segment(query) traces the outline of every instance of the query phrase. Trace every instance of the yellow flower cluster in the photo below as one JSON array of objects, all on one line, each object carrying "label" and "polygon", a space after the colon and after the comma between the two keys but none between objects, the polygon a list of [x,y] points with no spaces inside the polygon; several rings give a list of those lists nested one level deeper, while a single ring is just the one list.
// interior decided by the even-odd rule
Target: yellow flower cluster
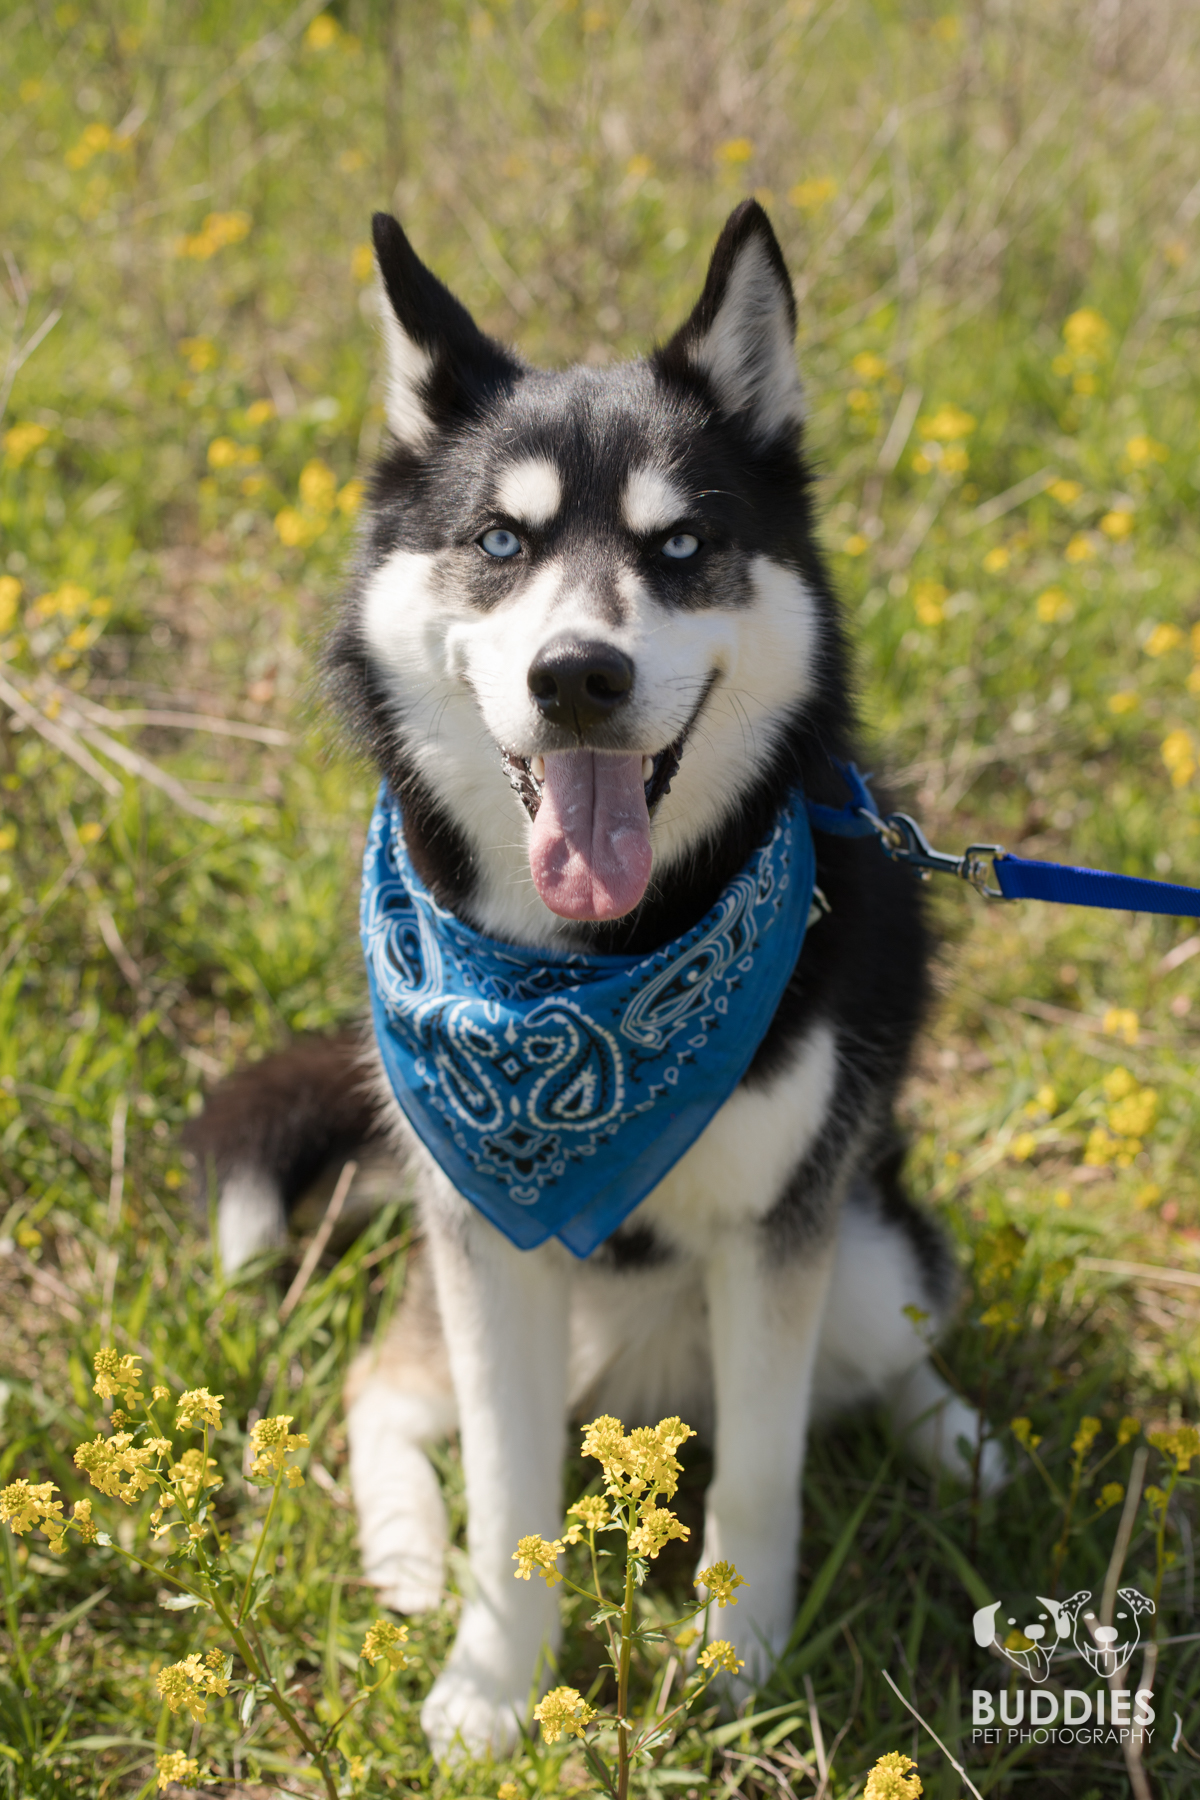
[{"label": "yellow flower cluster", "polygon": [[242,210],[225,213],[210,213],[205,219],[200,233],[183,235],[175,240],[173,251],[176,256],[201,260],[208,260],[222,249],[245,239],[251,228],[251,216]]},{"label": "yellow flower cluster", "polygon": [[182,1751],[171,1751],[158,1757],[156,1765],[157,1786],[159,1791],[164,1790],[173,1783],[194,1782],[199,1779],[199,1770],[198,1759],[186,1756]]},{"label": "yellow flower cluster", "polygon": [[744,1660],[738,1659],[734,1646],[728,1640],[714,1640],[700,1654],[698,1660],[702,1667],[715,1673],[724,1672],[735,1675],[744,1665]]},{"label": "yellow flower cluster", "polygon": [[[154,1477],[161,1472],[160,1459],[171,1451],[170,1441],[156,1437],[139,1446],[134,1445],[132,1433],[118,1430],[109,1437],[98,1435],[92,1443],[79,1445],[74,1452],[74,1464],[88,1475],[89,1481],[100,1492],[131,1505],[154,1484]],[[122,1474],[129,1477],[123,1487],[121,1481]]]},{"label": "yellow flower cluster", "polygon": [[368,1629],[359,1655],[373,1666],[382,1660],[386,1661],[390,1671],[395,1671],[407,1666],[408,1660],[403,1647],[408,1639],[408,1626],[398,1626],[387,1620],[375,1620]]},{"label": "yellow flower cluster", "polygon": [[156,1679],[157,1691],[173,1714],[184,1708],[196,1722],[202,1722],[206,1716],[208,1695],[223,1697],[227,1692],[228,1683],[225,1655],[216,1648],[208,1652],[203,1663],[197,1653],[160,1671]]},{"label": "yellow flower cluster", "polygon": [[669,1499],[675,1494],[682,1467],[674,1453],[695,1433],[677,1417],[664,1418],[656,1427],[639,1427],[626,1436],[621,1421],[603,1414],[583,1429],[582,1452],[601,1463],[610,1493],[623,1499],[643,1498],[652,1503],[661,1493]]},{"label": "yellow flower cluster", "polygon": [[564,1549],[564,1540],[547,1541],[538,1534],[530,1534],[520,1539],[517,1548],[512,1557],[519,1565],[514,1578],[528,1581],[536,1568],[546,1581],[548,1586],[552,1587],[562,1580],[563,1576],[557,1567],[557,1559]]},{"label": "yellow flower cluster", "polygon": [[1073,1439],[1071,1447],[1074,1454],[1081,1459],[1087,1455],[1101,1430],[1101,1421],[1093,1416],[1085,1416],[1081,1421]]},{"label": "yellow flower cluster", "polygon": [[817,213],[835,197],[838,190],[837,181],[830,177],[811,177],[794,185],[788,192],[787,197],[790,203],[809,215]]},{"label": "yellow flower cluster", "polygon": [[305,464],[299,479],[299,507],[285,507],[275,517],[275,530],[282,543],[291,548],[308,546],[324,532],[336,509],[348,518],[355,514],[361,504],[364,487],[362,480],[352,479],[339,489],[334,471],[318,457]]},{"label": "yellow flower cluster", "polygon": [[877,1761],[869,1775],[862,1800],[917,1800],[923,1791],[923,1784],[915,1771],[917,1765],[908,1757],[898,1752],[889,1752]]},{"label": "yellow flower cluster", "polygon": [[86,126],[80,137],[64,157],[67,167],[74,171],[82,170],[99,154],[108,149],[113,143],[114,135],[109,125],[96,121]]},{"label": "yellow flower cluster", "polygon": [[569,1686],[560,1686],[549,1691],[534,1710],[534,1718],[541,1724],[543,1740],[547,1744],[555,1742],[565,1734],[582,1738],[586,1727],[595,1715],[595,1708],[588,1704],[577,1690]]},{"label": "yellow flower cluster", "polygon": [[1095,1503],[1097,1513],[1101,1514],[1120,1504],[1124,1497],[1124,1486],[1119,1482],[1109,1482],[1104,1485]]},{"label": "yellow flower cluster", "polygon": [[1200,1457],[1200,1433],[1194,1425],[1182,1424],[1171,1430],[1157,1430],[1147,1433],[1148,1441],[1163,1454],[1174,1457],[1178,1473],[1186,1473],[1192,1460]]},{"label": "yellow flower cluster", "polygon": [[945,604],[949,596],[947,588],[940,582],[924,580],[916,583],[913,592],[914,609],[920,624],[930,627],[943,623],[945,616]]},{"label": "yellow flower cluster", "polygon": [[289,1430],[293,1415],[279,1415],[257,1421],[250,1431],[250,1445],[254,1458],[250,1470],[250,1477],[270,1481],[286,1468],[288,1486],[294,1488],[303,1484],[303,1476],[298,1468],[286,1464],[286,1456],[290,1452],[309,1447],[308,1434],[292,1434]]},{"label": "yellow flower cluster", "polygon": [[[194,1448],[186,1451],[178,1462],[171,1465],[168,1472],[171,1483],[191,1507],[204,1490],[219,1488],[222,1484],[220,1476],[214,1473],[217,1467],[215,1458],[205,1458],[199,1449]],[[164,1512],[176,1504],[176,1496],[168,1493],[163,1496],[151,1515],[151,1524],[158,1528]],[[170,1531],[171,1525],[166,1525],[158,1535],[162,1535]]]},{"label": "yellow flower cluster", "polygon": [[706,1587],[711,1598],[716,1600],[721,1610],[728,1604],[737,1605],[734,1589],[746,1585],[731,1562],[719,1561],[698,1572],[694,1580],[694,1585]]},{"label": "yellow flower cluster", "polygon": [[94,1357],[95,1380],[92,1391],[103,1399],[114,1397],[118,1392],[122,1393],[125,1406],[132,1407],[142,1402],[143,1398],[138,1385],[142,1378],[139,1355],[119,1356],[113,1348],[102,1348]]},{"label": "yellow flower cluster", "polygon": [[188,1390],[180,1395],[177,1405],[176,1429],[184,1429],[192,1427],[198,1423],[216,1428],[221,1425],[221,1405],[224,1395],[213,1396],[205,1386],[194,1390]]},{"label": "yellow flower cluster", "polygon": [[655,1559],[669,1540],[675,1539],[686,1541],[690,1536],[690,1528],[684,1525],[668,1507],[643,1506],[639,1513],[639,1522],[628,1538],[629,1547],[635,1555]]},{"label": "yellow flower cluster", "polygon": [[1162,760],[1170,775],[1173,786],[1180,788],[1186,785],[1196,773],[1197,766],[1196,743],[1188,729],[1179,728],[1169,733],[1161,745]]},{"label": "yellow flower cluster", "polygon": [[1011,1420],[1010,1428],[1020,1444],[1028,1451],[1034,1450],[1042,1442],[1042,1437],[1032,1431],[1031,1421],[1028,1417],[1020,1416]]},{"label": "yellow flower cluster", "polygon": [[611,1517],[607,1500],[602,1495],[584,1497],[567,1509],[569,1518],[573,1514],[576,1522],[568,1527],[564,1541],[572,1545],[580,1542],[585,1531],[590,1533],[603,1529]]},{"label": "yellow flower cluster", "polygon": [[49,430],[44,426],[30,420],[16,423],[5,432],[2,439],[6,460],[15,467],[19,467],[30,455],[44,444],[49,436]]}]

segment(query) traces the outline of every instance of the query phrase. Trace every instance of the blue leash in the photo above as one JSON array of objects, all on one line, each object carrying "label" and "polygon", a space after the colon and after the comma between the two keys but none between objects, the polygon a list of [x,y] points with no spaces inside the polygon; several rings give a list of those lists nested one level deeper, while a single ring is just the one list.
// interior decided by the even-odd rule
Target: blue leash
[{"label": "blue leash", "polygon": [[877,837],[887,856],[916,869],[924,880],[936,872],[952,874],[970,883],[985,897],[1004,900],[1035,899],[1073,905],[1200,918],[1200,890],[1166,882],[1017,857],[996,844],[972,844],[959,856],[934,850],[914,819],[900,812],[881,817],[866,781],[854,765],[833,761],[853,797],[848,805],[838,809],[808,801],[810,824],[820,832],[845,837]]}]

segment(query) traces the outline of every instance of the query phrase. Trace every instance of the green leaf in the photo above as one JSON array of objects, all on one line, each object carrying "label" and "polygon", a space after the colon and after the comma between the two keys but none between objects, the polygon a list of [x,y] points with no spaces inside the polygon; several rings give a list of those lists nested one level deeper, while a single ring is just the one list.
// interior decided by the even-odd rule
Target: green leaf
[{"label": "green leaf", "polygon": [[860,1527],[875,1497],[891,1459],[890,1454],[882,1464],[871,1487],[855,1509],[813,1581],[790,1633],[785,1653],[800,1644],[820,1610],[839,1571],[854,1542]]},{"label": "green leaf", "polygon": [[185,1593],[163,1597],[158,1603],[164,1610],[175,1611],[183,1611],[198,1607],[202,1607],[212,1611],[211,1603],[198,1596]]}]

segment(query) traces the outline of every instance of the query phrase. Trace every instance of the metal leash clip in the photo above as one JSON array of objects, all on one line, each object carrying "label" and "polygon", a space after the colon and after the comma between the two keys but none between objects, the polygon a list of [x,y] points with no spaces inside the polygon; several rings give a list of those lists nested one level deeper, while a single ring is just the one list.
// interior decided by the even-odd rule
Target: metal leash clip
[{"label": "metal leash clip", "polygon": [[881,820],[865,809],[860,809],[876,831],[887,856],[916,869],[922,881],[935,872],[952,874],[968,882],[986,899],[1004,899],[1000,887],[991,885],[989,878],[995,871],[988,865],[1006,854],[1004,847],[996,844],[971,844],[961,856],[938,851],[931,846],[917,822],[908,814],[894,813]]}]

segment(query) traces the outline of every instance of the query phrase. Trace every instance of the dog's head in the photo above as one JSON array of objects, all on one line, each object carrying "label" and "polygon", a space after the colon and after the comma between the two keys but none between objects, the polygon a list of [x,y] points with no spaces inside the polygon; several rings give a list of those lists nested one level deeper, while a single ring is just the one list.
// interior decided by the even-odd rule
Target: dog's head
[{"label": "dog's head", "polygon": [[1073,1619],[1075,1647],[1097,1673],[1106,1678],[1119,1674],[1134,1653],[1140,1640],[1142,1616],[1154,1612],[1154,1602],[1136,1589],[1125,1587],[1118,1590],[1112,1625],[1101,1625],[1096,1609],[1090,1604],[1090,1595],[1076,1597],[1086,1603],[1077,1608]]},{"label": "dog's head", "polygon": [[832,602],[812,544],[799,438],[803,399],[793,357],[794,300],[781,252],[762,207],[747,201],[731,216],[715,248],[703,293],[685,324],[646,360],[608,369],[533,370],[486,335],[416,255],[394,219],[377,214],[374,233],[388,365],[388,418],[394,443],[377,470],[359,573],[327,658],[335,685],[365,727],[383,771],[403,796],[417,863],[465,895],[478,922],[496,935],[551,940],[567,921],[615,921],[639,908],[648,887],[735,820],[753,844],[793,779],[804,731],[836,752],[847,723],[841,648]]},{"label": "dog's head", "polygon": [[[1060,1603],[1051,1598],[1038,1595],[1036,1614],[1025,1623],[1018,1624],[1018,1614],[1008,1614],[1002,1602],[995,1602],[976,1611],[973,1617],[973,1629],[976,1642],[982,1649],[993,1647],[1011,1663],[1039,1682],[1047,1679],[1056,1644],[1070,1635],[1073,1615],[1070,1610],[1072,1602]],[[1080,1595],[1077,1600],[1087,1600],[1090,1596]]]}]

